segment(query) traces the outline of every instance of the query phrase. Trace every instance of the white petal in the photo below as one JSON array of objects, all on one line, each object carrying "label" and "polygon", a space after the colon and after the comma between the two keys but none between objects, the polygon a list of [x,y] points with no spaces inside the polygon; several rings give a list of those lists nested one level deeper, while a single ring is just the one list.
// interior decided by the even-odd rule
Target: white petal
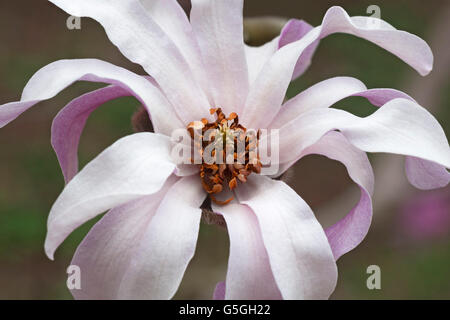
[{"label": "white petal", "polygon": [[71,265],[79,266],[81,273],[81,289],[74,289],[70,291],[76,299],[116,299],[120,283],[130,263],[131,258],[141,241],[147,227],[155,214],[158,207],[169,189],[178,179],[172,176],[166,182],[162,189],[153,195],[143,197],[111,210],[91,229],[78,247],[72,260]]},{"label": "white petal", "polygon": [[214,100],[214,105],[223,108],[226,113],[238,112],[243,108],[248,91],[249,83],[243,37],[243,0],[192,0],[191,19],[191,23],[202,53],[202,55],[209,78]]},{"label": "white petal", "polygon": [[76,81],[82,81],[101,82],[114,84],[128,91],[138,99],[147,109],[151,117],[156,131],[167,134],[171,133],[173,129],[177,129],[184,126],[179,120],[173,108],[158,88],[156,87],[146,78],[133,73],[125,69],[100,60],[92,59],[78,59],[74,60],[61,60],[50,64],[41,69],[32,77],[24,88],[20,102],[13,102],[0,106],[0,127],[4,126],[15,119],[22,113],[39,102],[45,100],[52,98],[64,89]]},{"label": "white petal", "polygon": [[433,189],[446,187],[450,182],[450,174],[447,169],[443,166],[436,163],[413,157],[407,157],[405,161],[405,165],[407,177],[410,183],[417,188],[424,190],[429,190]]},{"label": "white petal", "polygon": [[249,206],[257,216],[265,246],[269,255],[270,263],[276,281],[284,299],[327,299],[334,290],[337,279],[337,269],[331,249],[324,231],[307,204],[290,188],[284,182],[276,181],[260,175],[255,175],[237,189],[238,198],[240,202]]},{"label": "white petal", "polygon": [[68,13],[78,17],[90,17],[99,22],[104,28],[109,38],[120,50],[130,60],[141,65],[157,82],[169,100],[177,110],[182,118],[189,122],[205,116],[208,112],[209,104],[207,97],[196,82],[191,69],[179,49],[163,30],[150,16],[138,0],[99,0],[95,1],[89,0],[49,0]]},{"label": "white petal", "polygon": [[250,86],[256,79],[260,72],[263,68],[265,64],[276,51],[278,49],[279,41],[279,36],[271,41],[266,43],[263,45],[257,47],[245,45],[245,49],[248,68],[249,80]]},{"label": "white petal", "polygon": [[201,215],[200,206],[204,200],[206,195],[201,186],[198,177],[184,177],[171,188],[164,198],[147,228],[140,244],[134,254],[129,267],[122,280],[119,290],[119,299],[170,299],[176,292],[189,262],[194,255],[198,234]]},{"label": "white petal", "polygon": [[366,86],[359,80],[351,77],[337,77],[328,79],[313,85],[285,103],[269,127],[274,128],[279,128],[302,113],[315,108],[326,108],[331,106],[340,100],[359,92],[367,90]]},{"label": "white petal", "polygon": [[406,32],[397,30],[382,20],[371,18],[358,17],[350,18],[341,7],[332,7],[326,12],[321,26],[314,28],[299,40],[280,48],[268,61],[251,87],[241,121],[247,128],[266,128],[273,118],[279,111],[287,89],[293,75],[295,67],[300,56],[307,48],[317,40],[331,34],[339,32],[351,34],[368,40],[380,46],[394,54],[412,66],[423,76],[432,70],[433,56],[430,48],[423,40],[416,36]]},{"label": "white petal", "polygon": [[54,251],[71,232],[88,220],[107,210],[143,196],[152,194],[159,191],[176,166],[170,160],[170,139],[163,135],[148,133],[138,133],[121,139],[108,148],[88,164],[68,183],[50,211],[47,224],[48,230],[45,242],[45,250],[50,259],[53,259]]},{"label": "white petal", "polygon": [[446,167],[450,167],[450,151],[447,139],[442,128],[433,116],[426,110],[412,101],[400,98],[388,102],[371,115],[365,118],[360,118],[342,110],[332,109],[317,109],[304,113],[281,128],[279,134],[281,138],[280,143],[280,162],[289,162],[294,160],[303,150],[316,142],[326,133],[332,130],[340,130],[349,141],[358,148],[367,152],[386,152],[411,156],[435,162]]},{"label": "white petal", "polygon": [[356,206],[342,219],[326,230],[327,237],[336,260],[341,256],[353,249],[360,244],[365,237],[369,229],[372,218],[372,203],[371,198],[374,188],[374,174],[366,153],[352,146],[340,132],[331,131],[324,136],[316,143],[303,151],[300,158],[310,154],[316,154],[323,155],[331,159],[341,162],[346,168],[350,177],[361,189],[361,196]]},{"label": "white petal", "polygon": [[254,300],[281,299],[281,295],[276,283],[271,269],[267,252],[262,239],[259,225],[256,216],[248,206],[232,203],[224,206],[218,206],[213,204],[212,208],[214,212],[222,214],[227,224],[227,228],[230,239],[230,253],[226,281],[226,291],[225,298],[229,300]]}]

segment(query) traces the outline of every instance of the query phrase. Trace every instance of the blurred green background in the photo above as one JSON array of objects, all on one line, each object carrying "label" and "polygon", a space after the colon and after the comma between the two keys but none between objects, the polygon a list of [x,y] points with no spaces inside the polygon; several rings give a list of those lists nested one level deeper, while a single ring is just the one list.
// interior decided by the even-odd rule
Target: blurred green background
[{"label": "blurred green background", "polygon": [[[56,158],[50,144],[50,130],[52,119],[60,109],[73,98],[101,86],[87,83],[77,83],[50,101],[43,102],[0,131],[0,299],[72,299],[66,284],[66,269],[77,245],[96,220],[88,223],[71,235],[57,252],[55,262],[46,259],[43,248],[48,211],[64,185]],[[450,299],[450,191],[448,187],[436,192],[419,192],[406,183],[401,156],[373,155],[372,159],[377,179],[374,200],[374,221],[366,240],[356,249],[338,260],[339,281],[332,299]],[[407,92],[436,116],[449,137],[450,125],[450,84],[449,80],[450,50],[448,43],[450,4],[447,0],[419,1],[338,1],[246,0],[245,16],[274,15],[301,18],[317,26],[329,6],[341,5],[352,15],[366,15],[368,5],[375,4],[381,8],[381,17],[397,28],[417,34],[429,43],[435,55],[435,67],[431,75],[423,78],[396,57],[368,42],[348,35],[332,35],[321,42],[310,69],[290,87],[289,97],[315,83],[334,76],[351,76],[361,79],[369,88],[392,87]],[[127,61],[108,40],[102,28],[91,19],[82,19],[82,30],[67,30],[66,25],[67,14],[45,1],[16,0],[0,2],[0,104],[18,100],[22,89],[30,77],[43,66],[58,59],[73,58],[99,58],[143,74],[141,68]],[[289,183],[312,207],[323,224],[328,225],[343,216],[357,202],[358,194],[341,165],[321,157],[311,156],[299,162]],[[215,283],[225,278],[228,252],[228,238],[224,229],[203,224],[195,257],[189,267],[175,299],[211,299]],[[117,139],[132,132],[130,118],[139,106],[134,98],[123,98],[107,104],[95,112],[89,120],[81,140],[79,156],[81,167]],[[353,98],[342,101],[336,105],[362,117],[375,110],[364,99]],[[373,263],[381,267],[382,290],[368,290],[366,286],[366,268]]]}]

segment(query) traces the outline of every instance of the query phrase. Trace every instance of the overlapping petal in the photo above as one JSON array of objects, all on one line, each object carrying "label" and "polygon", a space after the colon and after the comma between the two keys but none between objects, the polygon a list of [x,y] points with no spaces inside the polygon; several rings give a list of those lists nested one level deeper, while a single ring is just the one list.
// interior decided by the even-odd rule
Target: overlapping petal
[{"label": "overlapping petal", "polygon": [[361,195],[360,199],[355,207],[341,220],[332,226],[325,230],[336,261],[339,257],[353,249],[360,244],[365,237],[369,229],[372,218],[372,204],[371,197],[374,187],[374,174],[366,153],[352,146],[342,134],[335,131],[331,131],[321,138],[318,142],[304,150],[300,157],[312,154],[322,155],[334,160],[341,162],[346,168],[351,179],[360,187]]},{"label": "overlapping petal", "polygon": [[15,119],[21,114],[39,102],[45,100],[52,98],[64,89],[76,81],[81,81],[102,82],[116,85],[129,92],[139,100],[146,108],[152,119],[155,131],[168,134],[174,129],[182,127],[181,121],[179,121],[174,109],[159,89],[146,78],[133,73],[125,69],[97,59],[77,59],[73,60],[63,60],[57,61],[46,66],[39,70],[28,82],[23,91],[20,102],[13,102],[0,106],[0,127],[4,126]]},{"label": "overlapping petal", "polygon": [[433,56],[429,46],[420,38],[404,31],[397,30],[382,20],[368,17],[356,17],[350,18],[341,7],[332,7],[326,12],[321,26],[314,28],[300,39],[281,48],[270,58],[251,86],[244,111],[241,119],[244,125],[251,128],[265,128],[273,119],[274,115],[278,113],[281,106],[288,86],[290,82],[299,58],[304,51],[317,40],[333,33],[341,32],[351,34],[369,40],[394,54],[413,67],[420,73],[424,75],[430,72],[432,68]]},{"label": "overlapping petal", "polygon": [[[313,29],[313,27],[305,21],[296,19],[291,19],[285,26],[282,31],[280,35],[279,44],[279,48],[280,48],[288,44],[299,40],[303,38],[307,33]],[[311,63],[312,58],[319,44],[319,40],[316,40],[306,48],[299,58],[294,69],[292,80],[297,78],[304,73]]]},{"label": "overlapping petal", "polygon": [[234,203],[224,206],[218,206],[213,204],[213,211],[222,214],[227,224],[227,228],[230,240],[230,253],[226,281],[226,289],[225,298],[232,300],[246,300],[250,299],[254,300],[281,299],[281,295],[278,288],[273,275],[266,249],[264,245],[258,221],[256,216],[250,208],[244,205]]},{"label": "overlapping petal", "polygon": [[[117,46],[124,55],[132,61],[139,64],[154,78],[182,118],[189,122],[203,117],[208,110],[210,104],[206,95],[197,82],[191,67],[175,43],[156,22],[144,7],[139,0],[99,0],[95,1],[87,0],[49,0],[68,13],[78,17],[90,17],[99,22],[104,28],[111,42]],[[201,70],[201,65],[194,68]]]},{"label": "overlapping petal", "polygon": [[283,138],[280,142],[280,163],[293,161],[303,150],[316,142],[326,133],[332,130],[340,130],[349,141],[358,148],[367,152],[383,152],[407,155],[435,162],[446,167],[450,167],[450,152],[447,139],[442,128],[433,116],[425,109],[413,101],[400,98],[392,100],[381,107],[373,114],[364,118],[357,117],[343,110],[331,109],[315,109],[299,116],[291,121],[280,129],[280,134]]},{"label": "overlapping petal", "polygon": [[145,231],[155,214],[161,202],[170,188],[179,180],[172,175],[157,193],[132,201],[109,211],[101,220],[94,225],[78,247],[72,260],[71,265],[79,266],[82,275],[81,280],[81,288],[70,290],[75,299],[116,299],[121,281],[130,263],[132,256],[142,240]]},{"label": "overlapping petal", "polygon": [[367,89],[365,85],[359,80],[351,77],[335,77],[320,82],[310,87],[285,103],[270,125],[271,128],[279,128],[287,123],[301,114],[313,109],[326,108],[330,107],[342,99],[353,96],[358,96],[366,98],[375,106],[381,106],[391,100],[398,98],[403,98],[415,101],[408,95],[400,91],[393,89]]},{"label": "overlapping petal", "polygon": [[154,194],[161,189],[167,179],[175,169],[175,165],[171,162],[170,153],[170,138],[159,134],[147,133],[138,133],[121,139],[108,148],[83,168],[67,185],[52,207],[48,218],[47,229],[47,236],[45,242],[45,250],[49,258],[53,259],[54,251],[70,233],[85,222],[103,212],[146,195]]},{"label": "overlapping petal", "polygon": [[143,5],[149,15],[161,28],[175,44],[190,66],[195,78],[205,93],[211,99],[210,90],[204,65],[201,54],[200,48],[197,42],[188,17],[180,5],[177,0],[139,0]]},{"label": "overlapping petal", "polygon": [[240,203],[248,205],[254,212],[258,219],[264,244],[266,248],[275,280],[284,299],[327,299],[334,290],[337,279],[337,269],[333,254],[324,231],[307,204],[290,188],[283,181],[277,181],[261,175],[250,176],[247,183],[240,186],[236,191]]},{"label": "overlapping petal", "polygon": [[145,230],[139,246],[135,250],[129,266],[126,271],[120,285],[118,295],[119,299],[171,299],[176,292],[189,262],[194,255],[199,229],[201,214],[200,206],[205,199],[206,195],[197,176],[181,178],[167,193],[158,208],[155,214]]},{"label": "overlapping petal", "polygon": [[86,122],[91,113],[98,107],[107,102],[120,97],[129,96],[130,92],[118,86],[110,86],[88,93],[72,101],[64,108],[60,111],[53,121],[52,128],[52,137],[51,135],[52,145],[56,154],[66,183],[72,179],[78,171],[78,146],[80,138]]},{"label": "overlapping petal", "polygon": [[192,6],[190,18],[193,30],[200,47],[205,65],[209,78],[209,85],[212,91],[215,106],[220,106],[227,114],[231,112],[240,112],[244,106],[246,97],[248,93],[249,83],[246,58],[243,37],[243,0],[192,0]]}]

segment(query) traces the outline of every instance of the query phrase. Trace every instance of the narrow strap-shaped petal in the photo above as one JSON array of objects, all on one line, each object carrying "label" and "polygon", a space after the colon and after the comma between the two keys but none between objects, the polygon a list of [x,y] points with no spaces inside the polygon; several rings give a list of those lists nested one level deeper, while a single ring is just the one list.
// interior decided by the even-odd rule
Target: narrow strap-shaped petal
[{"label": "narrow strap-shaped petal", "polygon": [[95,1],[89,0],[49,0],[53,3],[71,15],[82,17],[89,17],[99,22],[104,28],[111,42],[116,45],[125,56],[132,61],[139,64],[154,78],[182,118],[189,122],[203,117],[208,110],[209,104],[207,97],[195,80],[194,74],[177,46],[147,12],[139,0],[99,0]]},{"label": "narrow strap-shaped petal", "polygon": [[218,206],[213,204],[213,211],[222,214],[227,224],[227,228],[230,240],[230,253],[226,281],[226,289],[225,298],[231,300],[256,300],[281,299],[281,295],[274,278],[265,246],[264,245],[258,221],[253,211],[247,206],[234,203],[223,206]]},{"label": "narrow strap-shaped petal", "polygon": [[378,45],[396,55],[404,61],[412,66],[420,73],[424,75],[430,72],[432,68],[433,56],[430,48],[423,40],[416,36],[406,32],[397,30],[385,22],[379,19],[359,17],[350,18],[341,7],[332,7],[326,12],[321,26],[314,28],[300,39],[279,49],[264,66],[258,77],[251,86],[241,121],[248,128],[266,128],[280,108],[298,60],[302,53],[317,40],[333,33],[341,32],[351,34],[368,40]]},{"label": "narrow strap-shaped petal", "polygon": [[118,299],[171,299],[176,292],[189,262],[194,255],[199,229],[201,214],[200,206],[205,199],[206,195],[200,184],[198,177],[184,177],[179,180],[167,193],[145,231],[139,246],[135,250],[129,266],[120,284]]},{"label": "narrow strap-shaped petal", "polygon": [[[353,145],[366,152],[383,152],[406,155],[426,160],[446,168],[450,168],[450,150],[446,136],[442,128],[433,116],[415,102],[401,98],[392,100],[381,107],[373,114],[365,118],[360,118],[342,110],[332,109],[317,109],[304,113],[281,128],[279,133],[282,138],[280,142],[280,162],[288,163],[297,159],[303,150],[317,142],[323,135],[332,130],[340,130]],[[429,172],[436,172],[436,169]]]},{"label": "narrow strap-shaped petal", "polygon": [[278,48],[279,40],[279,36],[271,41],[264,44],[258,47],[245,45],[245,49],[248,68],[249,84],[251,85],[257,78],[260,72],[263,68],[265,64],[276,51]]},{"label": "narrow strap-shaped petal", "polygon": [[446,187],[450,182],[450,174],[447,169],[443,166],[436,163],[413,157],[406,157],[405,164],[406,174],[409,181],[412,185],[419,189],[425,190],[429,190],[433,189]]},{"label": "narrow strap-shaped petal", "polygon": [[121,139],[108,148],[83,168],[66,186],[54,204],[49,214],[47,226],[47,236],[45,242],[45,250],[50,259],[53,259],[54,251],[70,233],[85,222],[110,209],[143,196],[155,193],[161,189],[167,179],[175,169],[175,165],[171,162],[170,153],[170,138],[159,134],[147,133],[138,133]]},{"label": "narrow strap-shaped petal", "polygon": [[243,36],[243,0],[192,0],[192,6],[190,18],[193,29],[201,50],[202,55],[209,78],[215,105],[224,109],[226,113],[234,112],[239,112],[244,106],[249,87],[249,83]]},{"label": "narrow strap-shaped petal", "polygon": [[368,89],[360,80],[350,77],[335,77],[320,82],[310,87],[285,103],[269,127],[275,128],[279,128],[301,114],[314,109],[330,107],[339,101],[346,98],[354,96],[364,97],[375,106],[379,107],[392,100],[398,98],[408,99],[414,101],[410,96],[403,92],[395,89],[384,88]]},{"label": "narrow strap-shaped petal", "polygon": [[[314,28],[303,20],[292,19],[288,21],[282,30],[279,36],[261,46],[256,47],[247,45],[245,46],[249,76],[250,85],[254,82],[266,63],[278,49],[288,44],[296,41],[300,39]],[[309,66],[313,55],[319,42],[317,41],[311,45],[303,52],[298,61],[294,73],[293,78],[296,78],[302,74]]]},{"label": "narrow strap-shaped petal", "polygon": [[337,279],[337,269],[333,254],[324,231],[307,204],[291,188],[281,181],[277,181],[261,175],[251,176],[248,181],[236,190],[240,202],[249,206],[257,216],[262,236],[269,258],[274,277],[284,299],[327,299],[334,290]]},{"label": "narrow strap-shaped petal", "polygon": [[209,97],[209,85],[199,46],[197,42],[187,15],[184,10],[180,5],[177,0],[140,0],[149,15],[162,29],[175,44],[183,55],[186,61],[191,67],[192,72],[195,76],[198,83]]},{"label": "narrow strap-shaped petal", "polygon": [[[296,41],[304,37],[307,33],[313,29],[311,25],[306,22],[302,20],[292,19],[285,26],[282,31],[280,35],[279,44],[279,48]],[[294,69],[292,79],[296,79],[305,72],[310,65],[314,54],[319,44],[319,40],[316,40],[306,48],[300,56]]]},{"label": "narrow strap-shaped petal", "polygon": [[372,216],[372,203],[371,198],[374,188],[374,174],[366,153],[351,145],[341,133],[335,131],[331,131],[321,138],[317,143],[306,149],[302,153],[301,157],[311,154],[318,154],[340,162],[345,166],[351,179],[360,187],[361,195],[360,199],[355,207],[341,220],[332,226],[325,230],[336,261],[339,257],[353,249],[360,244],[365,237],[370,227]]},{"label": "narrow strap-shaped petal", "polygon": [[52,144],[56,154],[66,183],[72,179],[78,171],[78,147],[80,138],[87,120],[91,113],[100,106],[107,102],[120,97],[129,96],[130,92],[118,86],[109,86],[86,94],[72,101],[64,108],[60,111],[53,121],[51,138]]},{"label": "narrow strap-shaped petal", "polygon": [[356,93],[367,91],[367,87],[360,80],[350,77],[335,77],[320,82],[308,88],[297,95],[293,98],[284,103],[282,107],[270,125],[271,128],[279,128],[298,116],[302,113],[312,109],[329,107],[340,100],[341,100]]},{"label": "narrow strap-shaped petal", "polygon": [[138,99],[146,108],[152,119],[155,131],[169,135],[173,130],[183,126],[180,120],[179,121],[174,109],[159,89],[146,78],[133,73],[125,69],[103,61],[95,59],[77,59],[73,60],[63,60],[57,61],[46,66],[39,70],[29,81],[25,87],[20,101],[5,104],[0,106],[0,128],[17,118],[21,114],[39,102],[45,100],[52,98],[64,89],[76,81],[83,81],[100,82],[114,84],[128,91]]},{"label": "narrow strap-shaped petal", "polygon": [[226,285],[224,281],[222,281],[218,283],[217,284],[214,291],[213,296],[213,300],[225,300],[225,297]]},{"label": "narrow strap-shaped petal", "polygon": [[131,258],[141,241],[147,227],[168,190],[177,182],[178,178],[171,176],[157,193],[132,201],[109,211],[101,220],[94,225],[78,247],[72,260],[71,265],[79,266],[81,274],[81,288],[70,290],[75,299],[103,299],[116,299],[120,283],[130,263]]},{"label": "narrow strap-shaped petal", "polygon": [[[285,103],[276,117],[270,126],[273,128],[279,128],[293,119],[304,113],[314,109],[331,107],[335,103],[340,100],[352,96],[358,96],[366,98],[375,106],[379,107],[396,98],[403,98],[413,101],[415,100],[403,92],[393,89],[366,89],[363,83],[356,79],[347,77],[336,77],[321,82],[307,89]],[[409,180],[413,185],[421,189],[432,189],[446,186],[450,180],[450,175],[445,168],[432,162],[410,157],[406,157],[406,173]],[[286,168],[292,164],[283,164],[282,167]]]}]

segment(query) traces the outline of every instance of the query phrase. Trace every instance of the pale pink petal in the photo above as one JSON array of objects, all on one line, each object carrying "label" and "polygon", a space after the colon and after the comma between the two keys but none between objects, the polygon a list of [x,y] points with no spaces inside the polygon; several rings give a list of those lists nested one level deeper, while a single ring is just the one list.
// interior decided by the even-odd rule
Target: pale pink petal
[{"label": "pale pink petal", "polygon": [[248,70],[249,81],[250,85],[256,80],[260,72],[263,68],[265,64],[276,51],[278,48],[279,41],[279,37],[272,39],[272,41],[268,42],[263,45],[257,47],[245,45],[246,58],[247,62]]},{"label": "pale pink petal", "polygon": [[201,215],[200,207],[206,196],[197,177],[183,177],[169,190],[159,206],[155,214],[145,230],[140,244],[135,250],[129,266],[122,279],[119,290],[118,298],[123,299],[171,299],[176,292],[189,262],[194,255],[199,228]]},{"label": "pale pink petal", "polygon": [[87,17],[97,20],[104,28],[109,38],[129,60],[139,64],[154,78],[182,118],[188,122],[204,117],[208,110],[209,103],[206,95],[197,83],[191,68],[178,47],[148,13],[138,0],[99,0],[95,1],[89,0],[49,0],[53,3],[71,15],[79,17]]},{"label": "pale pink petal", "polygon": [[325,80],[314,85],[303,91],[293,98],[284,103],[281,109],[269,127],[275,128],[279,128],[301,114],[313,109],[324,108],[329,108],[339,101],[348,97],[357,96],[367,98],[369,102],[378,107],[383,105],[391,100],[398,98],[408,99],[412,101],[415,100],[405,93],[398,90],[386,88],[367,89],[365,85],[360,80],[349,77],[336,77]]},{"label": "pale pink petal", "polygon": [[170,153],[170,138],[161,135],[146,132],[128,136],[117,141],[84,167],[66,186],[54,204],[49,214],[47,226],[47,236],[45,242],[45,250],[50,259],[53,259],[54,251],[71,232],[88,220],[107,210],[141,197],[155,193],[159,191],[176,166],[171,162]]},{"label": "pale pink petal", "polygon": [[224,281],[218,283],[217,284],[214,291],[213,296],[213,300],[225,300],[225,296],[226,286]]},{"label": "pale pink petal", "polygon": [[446,187],[450,181],[450,174],[446,168],[436,163],[413,157],[407,157],[406,160],[405,166],[407,177],[410,183],[418,189],[427,190]]},{"label": "pale pink petal", "polygon": [[[264,66],[264,65],[278,49],[292,42],[294,42],[300,39],[312,29],[313,27],[304,21],[293,19],[288,21],[282,30],[280,36],[277,37],[263,45],[257,47],[245,45],[247,62],[249,73],[249,81],[251,85],[255,80]],[[310,65],[312,56],[316,48],[318,42],[317,40],[314,44],[310,45],[300,57],[296,66],[295,69],[293,78],[296,78],[302,74]]]},{"label": "pale pink petal", "polygon": [[77,59],[75,60],[63,60],[57,61],[46,66],[39,70],[29,81],[25,87],[20,101],[10,103],[0,106],[0,128],[17,118],[21,114],[39,102],[45,100],[52,98],[64,89],[76,81],[81,81],[102,82],[116,85],[128,91],[136,97],[146,108],[152,119],[155,131],[166,134],[170,134],[173,130],[184,126],[178,118],[173,108],[159,89],[146,78],[133,73],[125,69],[100,60],[92,59]]},{"label": "pale pink petal", "polygon": [[382,20],[366,17],[358,17],[350,18],[341,7],[332,7],[326,12],[321,26],[314,28],[300,39],[281,48],[270,58],[251,86],[244,111],[241,120],[246,127],[255,128],[266,128],[278,112],[283,101],[286,91],[291,80],[298,60],[302,53],[317,40],[331,34],[341,32],[351,34],[369,40],[394,54],[413,67],[420,73],[424,75],[430,72],[432,68],[433,56],[429,46],[420,38],[404,31],[397,30]]},{"label": "pale pink petal", "polygon": [[333,254],[324,231],[309,207],[291,188],[281,181],[277,181],[261,175],[255,175],[237,189],[238,198],[240,202],[249,206],[254,212],[258,219],[265,247],[266,247],[274,277],[284,299],[328,299],[335,287],[337,279],[337,269]]},{"label": "pale pink petal", "polygon": [[192,6],[190,18],[193,29],[201,50],[206,69],[208,74],[213,97],[214,106],[222,107],[226,113],[235,112],[239,112],[244,107],[245,101],[248,91],[249,83],[243,36],[243,0],[192,0]]},{"label": "pale pink petal", "polygon": [[264,245],[258,221],[254,212],[247,206],[234,203],[223,206],[218,206],[213,204],[213,211],[222,214],[227,224],[227,228],[230,240],[230,253],[226,281],[226,289],[225,298],[228,300],[258,300],[281,299],[281,295],[274,278],[270,265],[266,249]]},{"label": "pale pink petal", "polygon": [[[280,129],[279,136],[283,137],[280,141],[280,163],[294,161],[304,149],[314,144],[326,133],[333,130],[340,130],[353,146],[367,152],[382,152],[406,155],[415,157],[434,162],[446,167],[450,167],[450,151],[447,139],[443,130],[437,121],[428,111],[412,101],[400,98],[392,100],[381,107],[373,114],[364,118],[357,117],[343,110],[331,109],[316,109],[305,113],[294,119]],[[262,144],[267,143],[262,140]]]},{"label": "pale pink petal", "polygon": [[[302,20],[292,19],[285,26],[282,31],[280,35],[279,44],[279,48],[296,41],[300,39],[313,29],[311,25],[306,22]],[[293,74],[292,79],[296,79],[297,78],[304,73],[311,63],[312,58],[316,50],[320,40],[317,40],[308,46],[300,56],[295,67]]]},{"label": "pale pink petal", "polygon": [[166,182],[160,191],[152,195],[146,196],[110,210],[101,220],[94,225],[78,247],[72,260],[71,265],[79,266],[81,274],[81,289],[71,289],[72,295],[77,299],[116,299],[121,280],[129,265],[131,258],[141,241],[147,227],[168,190],[178,179],[172,176]]},{"label": "pale pink petal", "polygon": [[191,69],[198,83],[209,96],[209,86],[205,69],[201,56],[201,52],[187,15],[184,10],[176,0],[140,0],[149,15],[161,28],[175,44],[183,55],[186,61],[191,67]]},{"label": "pale pink petal", "polygon": [[332,131],[325,135],[315,144],[308,148],[302,153],[301,157],[311,154],[318,154],[340,162],[345,166],[351,179],[360,187],[361,193],[360,199],[356,206],[341,220],[326,230],[326,233],[336,261],[339,257],[353,249],[360,244],[365,237],[370,227],[372,216],[372,204],[371,197],[374,187],[374,174],[366,153],[352,146],[342,134],[338,132]]},{"label": "pale pink petal", "polygon": [[366,86],[359,80],[350,77],[336,77],[319,82],[303,91],[285,103],[270,125],[271,128],[279,128],[298,116],[302,113],[312,109],[321,108],[326,108],[331,106],[337,102],[353,94],[367,90]]},{"label": "pale pink petal", "polygon": [[53,120],[51,140],[65,179],[66,183],[72,179],[78,171],[78,147],[80,138],[85,125],[88,118],[93,111],[103,104],[107,102],[120,97],[129,96],[130,92],[117,86],[110,86],[86,94],[74,100],[61,110]]},{"label": "pale pink petal", "polygon": [[[408,99],[414,101],[412,98],[405,93],[394,89],[378,89],[360,90],[366,87],[357,79],[345,77],[336,77],[321,82],[307,89],[285,103],[271,125],[272,128],[279,128],[301,114],[313,109],[330,107],[338,101],[350,96],[358,96],[366,98],[375,106],[381,106],[393,99],[400,98]],[[445,186],[449,183],[450,175],[445,168],[432,162],[414,158],[406,157],[406,171],[408,178],[413,185],[421,189],[431,189]],[[281,165],[286,170],[292,163]]]}]

